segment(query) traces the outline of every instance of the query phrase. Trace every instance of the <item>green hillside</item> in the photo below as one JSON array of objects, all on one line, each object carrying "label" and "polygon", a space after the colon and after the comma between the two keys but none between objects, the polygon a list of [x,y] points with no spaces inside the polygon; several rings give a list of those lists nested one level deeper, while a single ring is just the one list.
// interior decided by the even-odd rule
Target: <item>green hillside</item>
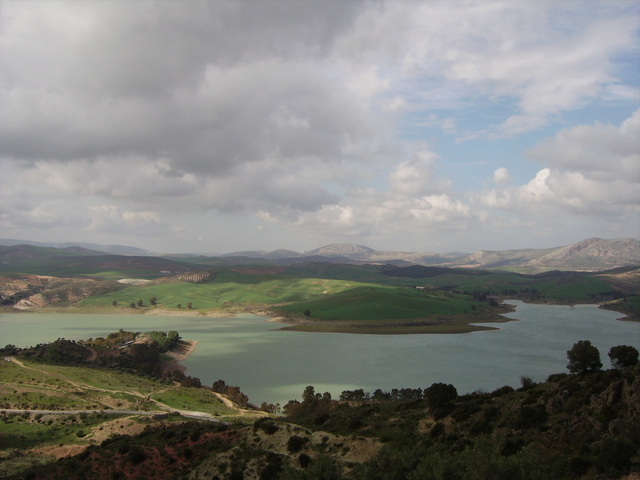
[{"label": "green hillside", "polygon": [[[446,331],[469,331],[468,323],[497,321],[505,310],[497,308],[500,300],[511,299],[551,303],[612,302],[637,293],[637,271],[630,268],[596,274],[554,271],[536,275],[526,275],[507,272],[424,266],[360,265],[310,262],[288,266],[277,265],[272,262],[241,257],[170,256],[164,257],[109,255],[78,248],[62,249],[25,246],[0,247],[0,304],[10,307],[22,301],[22,307],[63,307],[74,305],[87,311],[143,313],[151,308],[190,309],[194,314],[215,311],[232,314],[242,311],[270,310],[272,314],[286,317],[289,323],[302,323],[293,328],[308,330],[366,332],[367,321],[376,333],[422,333]],[[635,316],[637,308],[632,303],[624,305],[626,311]],[[32,278],[20,277],[25,274],[32,274]],[[55,277],[46,279],[37,275]]]},{"label": "green hillside", "polygon": [[[639,469],[640,428],[637,400],[640,390],[640,367],[631,365],[604,371],[550,375],[546,382],[536,383],[523,376],[521,389],[505,386],[490,392],[480,391],[459,395],[454,385],[435,383],[422,389],[401,388],[388,391],[345,391],[335,400],[307,385],[300,400],[291,400],[283,409],[284,416],[246,420],[240,414],[228,419],[230,423],[199,422],[171,416],[153,422],[149,417],[131,416],[118,420],[99,412],[90,415],[4,414],[0,450],[4,477],[13,480],[141,478],[168,480],[179,478],[203,479],[304,480],[593,480],[634,478]],[[44,446],[68,449],[69,456],[55,460],[27,447]],[[15,385],[19,376],[6,376],[7,384]]]},{"label": "green hillside", "polygon": [[158,257],[111,255],[84,249],[75,248],[61,249],[23,245],[10,247],[0,246],[0,273],[9,272],[19,272],[27,274],[46,275],[61,277],[70,276],[87,275],[100,276],[105,278],[134,276],[144,278],[156,278],[163,275],[160,271],[180,272],[194,268],[194,264],[184,261],[173,261]]},{"label": "green hillside", "polygon": [[309,309],[313,318],[332,320],[371,320],[394,319],[411,319],[422,318],[432,315],[457,315],[469,312],[479,304],[466,296],[444,292],[430,293],[418,289],[380,286],[357,286],[340,292],[285,306],[273,308],[279,312],[299,313]]},{"label": "green hillside", "polygon": [[306,278],[292,278],[279,275],[255,274],[243,274],[230,270],[218,272],[214,280],[201,284],[180,282],[140,287],[129,287],[119,291],[97,296],[92,296],[80,302],[80,306],[110,306],[114,300],[121,306],[143,299],[146,305],[151,297],[155,297],[159,306],[175,308],[177,304],[185,305],[190,301],[195,309],[219,309],[238,305],[257,306],[268,306],[285,302],[298,302],[328,293],[335,293],[355,285],[357,283],[334,280]]}]

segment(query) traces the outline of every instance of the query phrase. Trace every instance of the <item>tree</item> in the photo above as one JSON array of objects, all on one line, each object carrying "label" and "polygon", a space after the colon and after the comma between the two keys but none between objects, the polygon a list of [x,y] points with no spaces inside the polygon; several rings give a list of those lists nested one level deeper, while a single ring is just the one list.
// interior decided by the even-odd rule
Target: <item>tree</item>
[{"label": "tree", "polygon": [[634,366],[638,364],[639,357],[639,353],[637,349],[631,346],[624,345],[620,345],[611,348],[608,355],[614,368],[619,368],[629,366]]},{"label": "tree", "polygon": [[309,403],[316,402],[321,398],[321,394],[316,394],[313,386],[307,386],[304,391],[302,395],[303,401]]},{"label": "tree", "polygon": [[307,317],[309,317],[311,314],[310,310],[308,309],[307,309],[302,313]]},{"label": "tree", "polygon": [[179,302],[179,304],[177,304],[177,308],[180,309],[182,308],[182,306]]},{"label": "tree", "polygon": [[136,308],[136,306],[134,302],[131,302],[130,304],[130,308]]},{"label": "tree", "polygon": [[581,373],[601,370],[602,366],[599,350],[587,340],[581,340],[574,344],[572,348],[567,351],[567,357],[569,361],[567,367],[571,373]]},{"label": "tree", "polygon": [[188,302],[186,305],[188,309],[191,309],[192,307],[192,302]]},{"label": "tree", "polygon": [[213,392],[222,393],[226,393],[226,390],[227,386],[225,381],[223,380],[219,380],[215,382],[214,382],[212,386],[212,390]]},{"label": "tree", "polygon": [[457,397],[457,390],[452,384],[434,383],[423,392],[429,406],[433,409],[449,405],[455,401]]},{"label": "tree", "polygon": [[113,306],[117,306],[118,304],[116,300],[113,300],[112,304]]},{"label": "tree", "polygon": [[197,377],[186,376],[181,382],[181,386],[191,388],[201,388],[201,380]]},{"label": "tree", "polygon": [[155,297],[151,297],[149,301],[150,305],[152,305],[152,306],[157,304],[157,298]]},{"label": "tree", "polygon": [[138,306],[141,307],[143,306],[143,300],[141,299],[139,299],[137,303]]}]

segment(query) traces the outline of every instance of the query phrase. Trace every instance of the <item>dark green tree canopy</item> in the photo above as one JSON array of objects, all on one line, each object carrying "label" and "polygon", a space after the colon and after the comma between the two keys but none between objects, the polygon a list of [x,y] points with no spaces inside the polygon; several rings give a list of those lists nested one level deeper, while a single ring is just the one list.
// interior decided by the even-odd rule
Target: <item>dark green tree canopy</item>
[{"label": "dark green tree canopy", "polygon": [[425,389],[424,394],[430,408],[439,408],[453,403],[457,397],[457,390],[452,384],[434,383],[429,388]]},{"label": "dark green tree canopy", "polygon": [[623,345],[619,345],[611,348],[608,354],[612,364],[615,368],[619,368],[629,366],[634,366],[638,363],[639,357],[639,353],[637,349],[632,346]]},{"label": "dark green tree canopy", "polygon": [[599,350],[587,340],[581,340],[574,344],[572,348],[567,351],[567,357],[569,361],[567,367],[571,373],[580,373],[600,370],[602,367]]}]

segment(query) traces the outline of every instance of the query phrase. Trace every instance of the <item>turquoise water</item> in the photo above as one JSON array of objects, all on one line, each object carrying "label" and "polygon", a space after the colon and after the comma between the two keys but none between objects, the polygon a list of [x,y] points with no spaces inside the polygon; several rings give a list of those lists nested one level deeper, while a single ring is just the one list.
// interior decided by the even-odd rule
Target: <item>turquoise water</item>
[{"label": "turquoise water", "polygon": [[505,316],[520,320],[498,324],[488,324],[501,330],[445,335],[400,335],[386,336],[276,331],[279,325],[251,315],[234,318],[170,317],[143,315],[0,314],[0,345],[11,343],[21,347],[47,342],[60,337],[76,340],[105,335],[120,328],[137,331],[160,330],[178,330],[183,338],[200,341],[196,350],[183,364],[187,367],[187,374],[198,377],[208,386],[219,379],[241,387],[253,403],[259,404],[263,401],[285,403],[290,399],[299,398],[306,385],[313,385],[318,392],[330,391],[335,399],[342,390],[360,388],[370,392],[378,388],[425,388],[436,382],[453,383],[460,393],[483,389],[489,391],[504,385],[519,386],[522,374],[540,382],[550,374],[566,371],[566,352],[577,340],[588,339],[599,349],[605,369],[610,367],[607,353],[612,346],[624,344],[640,348],[640,324],[615,320],[622,314],[599,309],[593,305],[563,306],[532,305],[511,301],[518,310]]}]

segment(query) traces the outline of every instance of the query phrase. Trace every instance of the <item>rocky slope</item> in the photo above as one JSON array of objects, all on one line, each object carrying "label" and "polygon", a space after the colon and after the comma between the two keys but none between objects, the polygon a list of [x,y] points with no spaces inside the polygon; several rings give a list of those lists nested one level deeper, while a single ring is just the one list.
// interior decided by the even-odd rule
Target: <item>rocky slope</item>
[{"label": "rocky slope", "polygon": [[125,286],[113,281],[88,279],[84,278],[61,278],[38,275],[13,275],[11,276],[0,276],[0,305],[22,309],[35,307],[58,306],[65,306],[70,305],[90,296],[126,288]]}]

